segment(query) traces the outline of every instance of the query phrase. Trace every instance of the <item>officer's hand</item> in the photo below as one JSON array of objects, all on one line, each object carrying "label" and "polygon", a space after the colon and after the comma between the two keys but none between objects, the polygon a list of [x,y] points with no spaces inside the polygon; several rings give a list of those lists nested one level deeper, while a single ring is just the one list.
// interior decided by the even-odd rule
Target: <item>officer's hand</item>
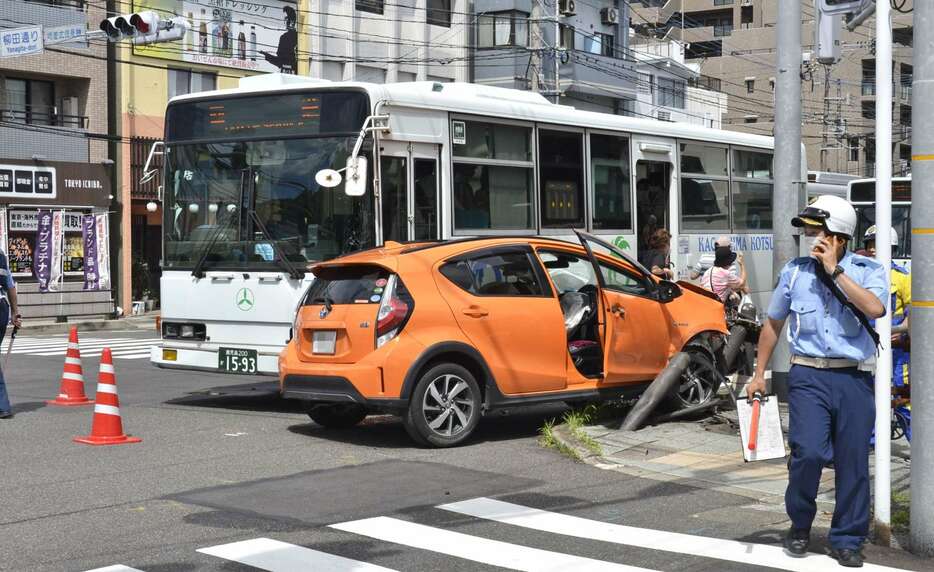
[{"label": "officer's hand", "polygon": [[16,327],[21,327],[22,323],[22,319],[20,314],[16,314],[13,318],[12,320],[12,324]]},{"label": "officer's hand", "polygon": [[832,240],[828,237],[824,237],[817,243],[812,251],[812,256],[818,259],[823,265],[827,273],[832,273],[838,263],[837,254],[837,250]]},{"label": "officer's hand", "polygon": [[746,387],[747,398],[751,400],[755,393],[765,394],[767,390],[765,378],[756,374]]}]

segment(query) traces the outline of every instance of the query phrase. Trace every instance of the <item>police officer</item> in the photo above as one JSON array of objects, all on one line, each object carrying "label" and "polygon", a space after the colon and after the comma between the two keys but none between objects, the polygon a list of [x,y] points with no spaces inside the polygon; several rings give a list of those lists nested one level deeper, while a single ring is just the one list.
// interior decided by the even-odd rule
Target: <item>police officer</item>
[{"label": "police officer", "polygon": [[[21,318],[19,314],[15,283],[9,270],[7,258],[4,252],[0,251],[0,343],[2,343],[8,324],[11,320],[15,327],[19,327],[21,323]],[[13,417],[12,412],[5,385],[2,368],[0,371],[0,419],[8,419]]]},{"label": "police officer", "polygon": [[786,319],[791,316],[788,333],[793,362],[788,377],[790,423],[789,438],[792,451],[785,500],[791,526],[783,543],[788,554],[804,557],[808,549],[810,530],[816,511],[815,501],[823,467],[833,460],[836,472],[836,503],[830,533],[832,554],[842,566],[859,567],[863,564],[860,549],[869,531],[869,444],[875,417],[873,376],[861,366],[875,354],[877,336],[868,321],[884,316],[885,271],[877,261],[845,250],[855,230],[857,216],[852,206],[842,198],[823,194],[791,221],[794,226],[803,228],[811,256],[794,259],[783,268],[768,310],[768,319],[760,335],[756,372],[746,391],[749,397],[766,389],[764,373]]}]

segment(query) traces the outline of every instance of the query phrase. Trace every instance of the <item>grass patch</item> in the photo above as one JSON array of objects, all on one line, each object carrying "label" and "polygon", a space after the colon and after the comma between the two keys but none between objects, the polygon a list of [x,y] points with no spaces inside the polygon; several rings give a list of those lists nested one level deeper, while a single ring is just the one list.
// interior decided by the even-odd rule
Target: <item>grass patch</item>
[{"label": "grass patch", "polygon": [[579,409],[574,409],[570,410],[564,414],[563,421],[568,427],[573,437],[593,453],[597,455],[602,455],[602,449],[599,443],[584,430],[584,426],[593,423],[599,412],[599,405],[591,404]]},{"label": "grass patch", "polygon": [[567,445],[561,440],[556,437],[555,432],[555,420],[551,420],[546,422],[540,430],[541,436],[539,440],[542,447],[554,449],[575,461],[579,462],[583,461],[577,451]]},{"label": "grass patch", "polygon": [[903,491],[901,492],[893,492],[892,496],[891,513],[891,522],[892,530],[896,532],[908,532],[910,527],[910,496],[908,492]]}]

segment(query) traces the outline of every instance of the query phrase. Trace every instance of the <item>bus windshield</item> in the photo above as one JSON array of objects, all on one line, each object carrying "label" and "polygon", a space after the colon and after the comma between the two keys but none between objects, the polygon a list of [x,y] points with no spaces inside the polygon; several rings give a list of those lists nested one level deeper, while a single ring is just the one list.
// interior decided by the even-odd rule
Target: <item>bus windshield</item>
[{"label": "bus windshield", "polygon": [[[357,133],[366,117],[366,106],[356,105],[348,112],[345,101],[336,100],[327,127],[314,117],[328,112],[328,98],[291,94],[266,95],[259,109],[272,110],[276,121],[256,123],[258,97],[186,104],[194,109],[170,107],[166,145],[164,269],[267,270],[286,270],[284,257],[300,270],[309,262],[329,259],[350,251],[374,245],[372,190],[359,197],[347,197],[342,185],[332,188],[318,187],[314,175],[322,169],[344,164],[352,149]],[[201,121],[200,109],[224,108],[219,119]],[[296,118],[291,124],[282,107],[298,107],[287,114]],[[226,126],[219,127],[213,122],[222,120]],[[205,140],[209,136],[230,140]],[[243,111],[241,105],[252,106]]]},{"label": "bus windshield", "polygon": [[[892,259],[911,259],[911,235],[910,206],[893,204],[891,208],[892,227],[898,234],[898,246],[892,249]],[[859,240],[859,248],[863,248],[863,237],[868,228],[875,224],[875,206],[856,203],[854,207],[857,213],[857,224],[855,238]]]}]

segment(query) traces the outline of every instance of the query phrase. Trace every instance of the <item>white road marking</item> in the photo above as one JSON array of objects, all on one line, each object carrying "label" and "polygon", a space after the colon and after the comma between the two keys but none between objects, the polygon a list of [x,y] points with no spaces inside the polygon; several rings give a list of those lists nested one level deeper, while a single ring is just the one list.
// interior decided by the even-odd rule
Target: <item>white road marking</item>
[{"label": "white road marking", "polygon": [[340,572],[395,572],[388,568],[330,554],[291,544],[266,538],[259,538],[244,541],[198,549],[197,552],[251,566],[272,572],[300,572],[317,571]]},{"label": "white road marking", "polygon": [[87,572],[144,572],[140,570],[123,565],[114,565],[86,571]]},{"label": "white road marking", "polygon": [[[536,509],[487,498],[478,498],[470,500],[441,505],[436,508],[540,531],[649,549],[735,562],[795,572],[825,572],[830,569],[835,569],[840,565],[828,556],[811,554],[804,558],[796,558],[786,555],[782,547],[634,527],[598,521]],[[898,569],[866,563],[862,569],[867,572],[902,572]]]},{"label": "white road marking", "polygon": [[652,572],[647,569],[635,567],[497,541],[387,517],[376,517],[332,525],[336,529],[394,543],[515,570],[542,572],[575,571]]}]

